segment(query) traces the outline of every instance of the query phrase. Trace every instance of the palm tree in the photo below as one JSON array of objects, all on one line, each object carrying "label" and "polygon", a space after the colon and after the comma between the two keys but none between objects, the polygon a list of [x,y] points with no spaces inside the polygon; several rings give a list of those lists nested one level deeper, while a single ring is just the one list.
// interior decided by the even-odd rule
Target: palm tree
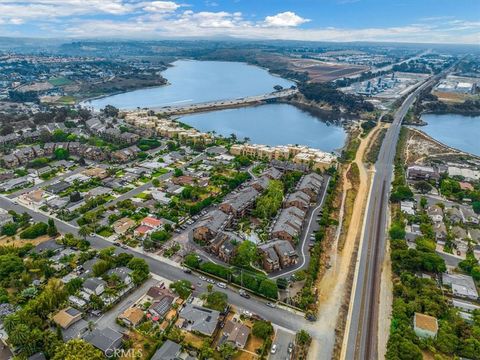
[{"label": "palm tree", "polygon": [[90,234],[91,230],[89,226],[85,225],[81,227],[80,228],[78,231],[79,236],[83,237],[84,240],[86,240],[87,236]]}]

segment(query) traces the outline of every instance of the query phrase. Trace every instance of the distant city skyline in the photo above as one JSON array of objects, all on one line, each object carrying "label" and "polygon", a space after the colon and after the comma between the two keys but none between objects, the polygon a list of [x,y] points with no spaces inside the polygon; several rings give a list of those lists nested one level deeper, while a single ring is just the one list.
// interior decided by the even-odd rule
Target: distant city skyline
[{"label": "distant city skyline", "polygon": [[3,36],[42,37],[151,39],[180,38],[227,38],[331,41],[360,41],[480,44],[480,1],[474,0],[407,0],[393,1],[371,0],[188,0],[168,1],[126,0],[0,0],[0,30]]}]

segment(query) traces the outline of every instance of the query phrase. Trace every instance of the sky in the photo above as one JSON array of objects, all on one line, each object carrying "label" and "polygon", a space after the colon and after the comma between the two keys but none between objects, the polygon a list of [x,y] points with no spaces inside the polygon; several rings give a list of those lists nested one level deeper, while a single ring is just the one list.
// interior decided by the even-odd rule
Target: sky
[{"label": "sky", "polygon": [[42,37],[49,38],[111,38],[134,39],[217,38],[302,40],[321,41],[361,41],[475,44],[480,44],[480,0],[176,0],[168,1],[146,0],[0,0],[0,36]]}]

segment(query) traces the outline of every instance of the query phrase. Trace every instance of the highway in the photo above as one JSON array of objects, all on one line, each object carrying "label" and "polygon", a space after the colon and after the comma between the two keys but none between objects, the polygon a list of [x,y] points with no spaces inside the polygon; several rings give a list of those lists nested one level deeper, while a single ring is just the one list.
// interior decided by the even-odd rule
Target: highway
[{"label": "highway", "polygon": [[386,229],[390,189],[392,178],[394,158],[403,118],[421,91],[435,82],[442,75],[438,75],[428,79],[407,97],[395,114],[393,122],[389,128],[383,141],[379,157],[375,165],[375,171],[368,199],[363,228],[362,240],[356,266],[356,270],[345,334],[344,344],[341,358],[351,360],[355,359],[368,360],[376,360],[378,356],[378,314],[380,283],[381,274],[386,242]]},{"label": "highway", "polygon": [[285,89],[282,90],[266,94],[227,100],[220,100],[208,102],[198,103],[187,105],[152,107],[151,109],[164,115],[175,115],[206,111],[211,111],[216,109],[220,109],[238,107],[262,102],[290,96],[295,94],[299,91],[296,89]]}]

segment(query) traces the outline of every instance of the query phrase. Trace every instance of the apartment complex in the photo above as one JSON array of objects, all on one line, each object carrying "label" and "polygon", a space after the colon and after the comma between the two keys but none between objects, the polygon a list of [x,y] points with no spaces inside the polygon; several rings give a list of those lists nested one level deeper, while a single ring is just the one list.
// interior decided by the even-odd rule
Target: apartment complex
[{"label": "apartment complex", "polygon": [[336,156],[332,154],[321,151],[317,149],[294,145],[278,146],[273,147],[265,145],[249,144],[236,144],[231,147],[230,152],[233,155],[241,155],[270,160],[289,160],[296,164],[302,164],[307,165],[314,170],[325,170],[334,164],[336,160]]},{"label": "apartment complex", "polygon": [[197,143],[195,142],[211,143],[214,137],[209,134],[203,133],[191,128],[182,127],[179,123],[166,119],[162,119],[146,111],[136,111],[134,112],[129,112],[125,114],[125,122],[137,128],[143,129],[151,136],[155,135],[167,138],[175,138],[185,142],[190,142]]}]

